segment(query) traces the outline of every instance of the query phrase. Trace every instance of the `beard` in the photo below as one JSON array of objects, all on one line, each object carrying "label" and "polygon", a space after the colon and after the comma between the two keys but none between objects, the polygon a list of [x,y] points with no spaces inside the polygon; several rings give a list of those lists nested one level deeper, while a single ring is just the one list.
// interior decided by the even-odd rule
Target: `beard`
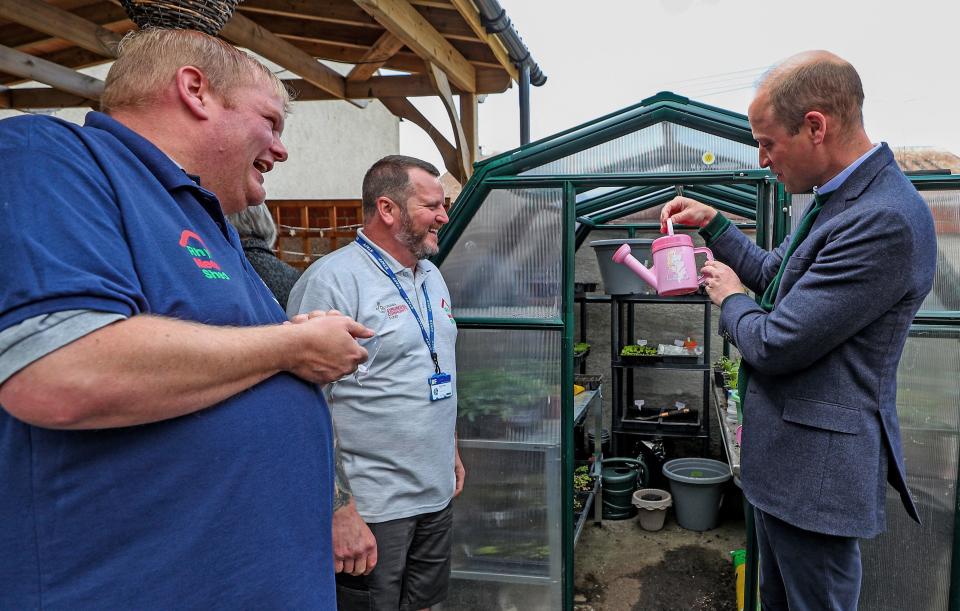
[{"label": "beard", "polygon": [[440,250],[436,247],[427,243],[430,227],[421,231],[417,231],[413,226],[412,220],[408,214],[405,207],[400,207],[400,228],[397,234],[396,239],[405,247],[419,260],[424,259],[436,254]]}]

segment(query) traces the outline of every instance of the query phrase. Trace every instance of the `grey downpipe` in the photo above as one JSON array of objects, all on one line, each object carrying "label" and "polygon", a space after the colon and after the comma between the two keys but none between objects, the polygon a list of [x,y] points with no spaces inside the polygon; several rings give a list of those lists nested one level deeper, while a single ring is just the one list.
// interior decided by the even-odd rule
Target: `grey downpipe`
[{"label": "grey downpipe", "polygon": [[523,65],[520,69],[519,104],[520,109],[520,143],[522,147],[530,142],[530,71],[528,65]]}]

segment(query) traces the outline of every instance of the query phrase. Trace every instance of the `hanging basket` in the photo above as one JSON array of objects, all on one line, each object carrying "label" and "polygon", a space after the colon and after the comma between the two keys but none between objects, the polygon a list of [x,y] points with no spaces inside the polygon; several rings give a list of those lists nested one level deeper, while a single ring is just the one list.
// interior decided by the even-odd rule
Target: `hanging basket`
[{"label": "hanging basket", "polygon": [[241,0],[120,0],[130,19],[141,29],[152,27],[198,30],[216,36],[233,14],[236,7]]}]

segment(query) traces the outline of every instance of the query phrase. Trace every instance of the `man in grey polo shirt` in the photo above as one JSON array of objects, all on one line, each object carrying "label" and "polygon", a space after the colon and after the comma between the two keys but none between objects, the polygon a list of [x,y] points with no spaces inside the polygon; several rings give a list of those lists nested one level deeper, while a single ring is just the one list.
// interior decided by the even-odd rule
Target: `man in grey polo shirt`
[{"label": "man in grey polo shirt", "polygon": [[352,243],[314,263],[294,286],[288,304],[288,314],[295,318],[336,309],[374,330],[381,343],[377,349],[369,346],[368,370],[330,385],[325,389],[339,438],[336,501],[333,530],[339,608],[348,611],[356,609],[425,609],[444,600],[449,579],[452,516],[450,502],[461,491],[465,473],[456,446],[455,324],[448,289],[438,269],[425,258],[437,252],[437,230],[448,221],[438,169],[422,160],[401,156],[387,156],[373,165],[363,179],[364,227]]}]

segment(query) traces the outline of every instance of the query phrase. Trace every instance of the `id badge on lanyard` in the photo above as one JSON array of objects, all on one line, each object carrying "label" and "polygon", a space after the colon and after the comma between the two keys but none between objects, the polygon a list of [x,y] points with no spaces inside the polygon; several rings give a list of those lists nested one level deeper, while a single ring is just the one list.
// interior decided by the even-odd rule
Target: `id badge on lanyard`
[{"label": "id badge on lanyard", "polygon": [[416,320],[433,362],[435,373],[428,378],[429,396],[431,401],[438,401],[451,397],[453,393],[452,378],[450,374],[442,371],[439,365],[437,353],[435,349],[435,331],[432,311],[432,307],[425,282],[421,285],[426,304],[429,335],[424,327],[417,310],[412,303],[396,276],[379,253],[358,234],[356,242],[374,257],[383,271],[391,280]]},{"label": "id badge on lanyard", "polygon": [[452,383],[450,374],[442,372],[433,375],[428,378],[428,382],[430,389],[430,401],[436,401],[448,398],[452,396]]}]

